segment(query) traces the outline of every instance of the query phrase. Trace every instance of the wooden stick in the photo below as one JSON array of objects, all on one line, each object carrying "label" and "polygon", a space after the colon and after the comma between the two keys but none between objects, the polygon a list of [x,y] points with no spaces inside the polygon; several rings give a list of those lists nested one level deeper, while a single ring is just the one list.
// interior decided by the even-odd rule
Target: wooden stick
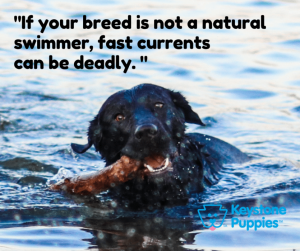
[{"label": "wooden stick", "polygon": [[71,178],[67,178],[63,180],[58,182],[49,188],[54,191],[61,190],[74,194],[86,195],[89,194],[97,194],[110,188],[118,185],[136,177],[139,176],[143,177],[145,170],[141,170],[142,162],[134,160],[126,156],[122,156],[120,160],[109,166],[101,170],[77,176]]}]

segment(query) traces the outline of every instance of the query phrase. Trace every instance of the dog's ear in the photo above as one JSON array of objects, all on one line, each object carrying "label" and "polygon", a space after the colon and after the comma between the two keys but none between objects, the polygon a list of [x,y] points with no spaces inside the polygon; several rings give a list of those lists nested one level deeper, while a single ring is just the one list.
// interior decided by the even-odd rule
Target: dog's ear
[{"label": "dog's ear", "polygon": [[98,152],[98,143],[100,142],[102,135],[99,123],[98,122],[98,116],[96,116],[90,123],[90,125],[88,131],[88,143],[84,145],[77,144],[73,143],[71,143],[71,147],[73,150],[75,152],[80,154],[85,152],[94,144],[95,147]]},{"label": "dog's ear", "polygon": [[92,145],[92,141],[91,143],[90,139],[88,139],[88,143],[84,145],[73,143],[71,143],[71,147],[73,150],[75,152],[80,154],[86,152]]},{"label": "dog's ear", "polygon": [[171,91],[171,97],[176,106],[183,111],[185,119],[185,122],[190,123],[196,124],[200,125],[205,126],[205,125],[201,120],[197,113],[194,112],[186,99],[181,93],[177,92]]}]

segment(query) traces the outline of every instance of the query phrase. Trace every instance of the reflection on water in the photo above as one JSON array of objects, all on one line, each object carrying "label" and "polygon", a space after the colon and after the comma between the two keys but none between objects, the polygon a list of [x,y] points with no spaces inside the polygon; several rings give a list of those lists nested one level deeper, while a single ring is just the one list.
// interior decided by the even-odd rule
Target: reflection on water
[{"label": "reflection on water", "polygon": [[[4,0],[0,4],[1,8],[0,23],[1,34],[0,57],[0,250],[59,250],[63,249],[76,250],[92,249],[99,250],[158,250],[211,249],[279,250],[299,248],[299,215],[300,163],[299,153],[300,131],[300,96],[299,51],[300,3],[296,1],[201,1],[144,2],[130,1],[75,1],[71,3],[58,1],[51,2],[30,0],[16,2]],[[70,142],[84,143],[87,125],[106,98],[114,92],[145,82],[149,82],[180,91],[188,98],[194,108],[207,125],[204,129],[190,124],[187,131],[196,131],[218,137],[232,143],[253,157],[253,161],[247,164],[226,166],[222,171],[222,178],[218,184],[209,188],[205,192],[190,199],[188,205],[168,208],[163,211],[131,212],[105,193],[95,197],[73,197],[47,191],[46,182],[62,168],[67,172],[89,171],[101,168],[105,165],[93,150],[77,157],[70,149]],[[226,15],[232,18],[255,18],[265,14],[267,30],[139,30],[105,30],[106,38],[123,38],[130,35],[133,40],[170,38],[190,39],[198,36],[203,39],[210,39],[211,48],[207,50],[139,50],[136,46],[131,50],[114,51],[97,49],[92,52],[71,50],[58,51],[54,50],[13,50],[13,41],[18,38],[34,38],[40,31],[36,23],[31,30],[22,30],[19,23],[13,23],[13,16],[34,14],[35,19],[56,18],[80,18],[84,13],[90,18],[125,18],[130,14],[151,20],[173,18],[180,15],[185,22],[191,18],[223,19]],[[247,206],[286,206],[288,211],[278,229],[262,229],[256,232],[222,227],[214,232],[204,229],[197,211],[203,204],[219,202],[229,209],[232,202]],[[47,61],[50,54],[57,59],[67,59],[71,62],[83,55],[94,60],[108,58],[113,54],[119,54],[122,59],[132,59],[137,68],[126,73],[115,70],[61,70],[42,70],[30,71],[14,69],[13,63],[15,59],[38,58]],[[96,42],[103,30],[46,30],[42,38],[57,39],[87,38],[96,49]],[[148,63],[140,63],[140,55],[148,55]]]},{"label": "reflection on water", "polygon": [[14,228],[4,229],[0,229],[0,241],[8,250],[18,248],[22,248],[22,250],[52,250],[58,247],[63,247],[67,250],[82,250],[88,248],[88,243],[82,241],[82,238],[87,239],[92,237],[92,234],[86,231],[82,231],[79,227],[42,227],[27,227],[15,229]]}]

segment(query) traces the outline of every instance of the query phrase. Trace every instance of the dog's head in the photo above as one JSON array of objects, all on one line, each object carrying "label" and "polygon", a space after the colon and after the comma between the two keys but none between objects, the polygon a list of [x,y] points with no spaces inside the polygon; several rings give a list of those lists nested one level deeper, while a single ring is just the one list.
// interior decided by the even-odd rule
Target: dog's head
[{"label": "dog's head", "polygon": [[109,97],[102,106],[97,116],[90,123],[88,131],[88,143],[85,145],[72,144],[73,150],[78,153],[83,153],[93,145],[109,165],[114,162],[124,155],[148,163],[153,167],[161,167],[171,157],[175,154],[181,141],[184,136],[185,126],[185,122],[204,125],[197,114],[193,110],[184,97],[179,92],[175,92],[156,85],[148,84],[141,84],[131,89],[118,92]]}]

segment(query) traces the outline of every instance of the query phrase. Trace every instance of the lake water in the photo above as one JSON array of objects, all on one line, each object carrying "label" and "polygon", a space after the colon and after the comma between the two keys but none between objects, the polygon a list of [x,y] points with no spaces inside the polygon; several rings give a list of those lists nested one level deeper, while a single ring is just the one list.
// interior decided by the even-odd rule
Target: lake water
[{"label": "lake water", "polygon": [[[33,0],[15,1],[1,0],[0,27],[1,32],[0,55],[0,250],[186,250],[291,250],[300,248],[300,51],[300,1],[214,1],[119,1],[39,1]],[[220,138],[236,146],[254,158],[250,163],[226,166],[222,171],[222,178],[218,184],[209,188],[186,205],[153,212],[133,212],[125,209],[104,193],[99,195],[94,201],[72,197],[47,191],[46,182],[61,170],[76,172],[96,170],[105,165],[93,149],[79,156],[71,151],[70,142],[84,143],[87,125],[108,96],[119,90],[132,87],[141,83],[152,83],[180,91],[185,95],[207,126],[202,128],[189,124],[188,131],[199,132]],[[145,30],[84,30],[80,29],[68,30],[47,30],[40,36],[50,39],[89,39],[95,48],[92,53],[87,50],[13,50],[15,39],[34,39],[40,32],[36,21],[31,30],[22,30],[20,23],[14,21],[14,15],[34,15],[34,19],[71,18],[81,19],[84,14],[91,19],[117,18],[124,19],[130,14],[151,20],[181,17],[185,23],[189,19],[222,19],[226,16],[236,19],[242,18],[257,19],[265,15],[267,29],[251,30],[192,30],[188,29],[156,30],[152,28]],[[82,55],[93,60],[104,59],[117,54],[124,59],[132,59],[136,69],[131,69],[125,74],[120,70],[78,70],[71,66],[69,70],[16,70],[13,65],[16,59],[43,59],[46,63],[50,54],[57,59],[68,59],[71,63]],[[131,37],[135,42],[140,39],[194,39],[196,35],[201,39],[209,39],[211,48],[207,50],[140,50],[135,46],[130,50],[101,50],[96,48],[98,37],[103,34],[112,39]],[[261,228],[256,231],[230,226],[232,204],[243,206],[287,207],[286,215],[270,215],[265,218],[279,221],[279,228]],[[214,231],[204,228],[197,211],[208,203],[221,203],[229,212],[222,227]],[[140,61],[140,56],[149,56],[146,63]],[[261,215],[250,218],[246,216],[240,219],[261,219]]]}]

